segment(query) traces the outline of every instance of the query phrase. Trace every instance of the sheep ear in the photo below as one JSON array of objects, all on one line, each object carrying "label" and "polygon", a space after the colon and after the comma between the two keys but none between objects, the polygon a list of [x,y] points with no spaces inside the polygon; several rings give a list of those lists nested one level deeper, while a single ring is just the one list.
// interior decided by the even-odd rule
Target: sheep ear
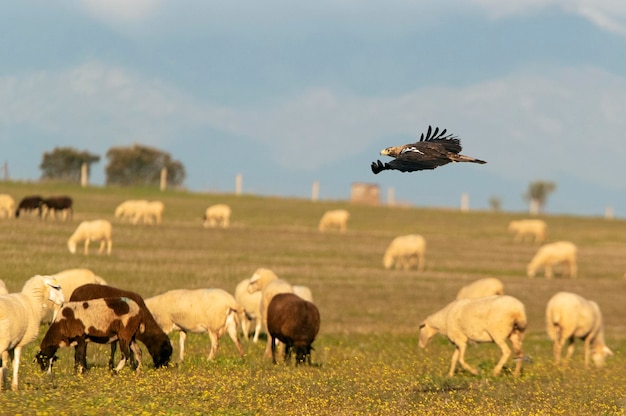
[{"label": "sheep ear", "polygon": [[613,356],[614,354],[611,349],[610,349],[606,346],[604,346],[603,351],[606,356]]}]

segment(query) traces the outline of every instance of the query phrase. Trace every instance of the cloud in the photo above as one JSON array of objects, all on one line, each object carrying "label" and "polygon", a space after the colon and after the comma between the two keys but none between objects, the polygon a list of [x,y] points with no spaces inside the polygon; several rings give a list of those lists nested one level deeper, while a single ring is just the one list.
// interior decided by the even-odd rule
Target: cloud
[{"label": "cloud", "polygon": [[[243,137],[271,150],[276,163],[294,171],[307,171],[360,154],[368,147],[376,148],[413,141],[430,124],[446,128],[462,137],[465,154],[487,160],[485,167],[500,176],[525,180],[565,174],[593,183],[606,185],[614,183],[614,177],[626,176],[626,148],[622,143],[622,134],[626,129],[626,79],[594,67],[574,68],[546,68],[520,72],[497,79],[462,87],[434,87],[417,89],[404,95],[381,97],[362,97],[326,88],[315,88],[303,91],[299,95],[254,108],[225,106],[197,99],[160,80],[145,78],[122,68],[108,66],[98,62],[91,62],[60,72],[34,72],[11,77],[0,77],[0,128],[20,124],[28,125],[32,130],[57,134],[82,147],[86,140],[104,150],[113,145],[127,145],[134,142],[160,147],[174,144],[187,131],[222,131],[232,137]],[[7,135],[1,139],[4,145],[20,145]]]}]

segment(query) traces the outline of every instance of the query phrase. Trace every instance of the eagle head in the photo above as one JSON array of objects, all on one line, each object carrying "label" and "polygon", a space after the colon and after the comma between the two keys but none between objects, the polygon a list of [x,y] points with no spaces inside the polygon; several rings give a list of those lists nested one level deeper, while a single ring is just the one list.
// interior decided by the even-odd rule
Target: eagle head
[{"label": "eagle head", "polygon": [[396,157],[400,154],[401,150],[401,146],[394,146],[392,147],[388,147],[380,151],[380,154],[392,157]]}]

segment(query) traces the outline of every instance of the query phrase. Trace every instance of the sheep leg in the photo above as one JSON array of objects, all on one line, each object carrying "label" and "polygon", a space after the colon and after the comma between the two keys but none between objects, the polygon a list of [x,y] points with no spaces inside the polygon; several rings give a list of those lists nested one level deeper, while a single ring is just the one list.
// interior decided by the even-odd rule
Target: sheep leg
[{"label": "sheep leg", "polygon": [[185,346],[186,332],[181,330],[180,332],[179,330],[179,356],[181,363],[184,359],[184,350]]},{"label": "sheep leg", "polygon": [[273,348],[275,344],[273,338],[269,336],[267,338],[266,348],[264,353],[265,357],[271,357],[272,355],[272,348]]},{"label": "sheep leg", "polygon": [[[18,346],[19,347],[15,347],[13,355],[13,376],[12,383],[11,387],[13,391],[17,391],[18,389],[18,373],[21,354],[22,347]],[[4,366],[4,362],[3,360],[3,364]]]},{"label": "sheep leg", "polygon": [[237,312],[234,310],[232,310],[229,315],[227,319],[227,330],[230,337],[235,344],[237,349],[240,356],[243,357],[243,351],[242,346],[238,337],[237,330],[236,316]]},{"label": "sheep leg", "polygon": [[572,355],[573,355],[574,349],[574,338],[572,335],[568,340],[568,346],[566,354],[566,361],[568,361],[570,360]]},{"label": "sheep leg", "polygon": [[105,246],[106,243],[104,239],[100,241],[100,246],[98,252],[100,254],[102,254],[104,252]]},{"label": "sheep leg", "polygon": [[109,361],[108,365],[110,370],[112,370],[114,367],[114,358],[117,348],[117,341],[115,341],[111,343],[111,347],[110,348],[111,352]]},{"label": "sheep leg", "polygon": [[130,348],[132,353],[131,355],[131,359],[133,356],[136,363],[136,372],[138,375],[141,371],[142,359],[142,352],[140,347],[137,343],[135,340],[131,341]]},{"label": "sheep leg", "polygon": [[270,336],[267,338],[271,340],[271,356],[273,364],[277,364],[275,356],[276,354],[276,344],[275,340],[273,336]]},{"label": "sheep leg", "polygon": [[590,352],[591,336],[587,336],[584,340],[584,359],[585,367],[588,367],[590,360]]},{"label": "sheep leg", "polygon": [[562,328],[558,325],[554,325],[554,330],[555,332],[553,344],[553,355],[556,363],[559,364],[561,360],[562,350],[564,345],[564,341],[562,338]]},{"label": "sheep leg", "polygon": [[130,347],[128,343],[124,340],[120,338],[118,342],[119,342],[120,351],[121,353],[121,357],[120,361],[117,366],[114,370],[115,373],[119,373],[120,370],[124,367],[127,360],[130,356]]},{"label": "sheep leg", "polygon": [[243,314],[242,312],[240,319],[240,323],[242,331],[243,338],[246,342],[249,341],[249,336],[250,326],[251,320],[248,319],[245,312]]},{"label": "sheep leg", "polygon": [[464,369],[465,369],[474,375],[478,375],[478,371],[471,366],[467,363],[465,361],[464,357],[467,345],[466,342],[463,342],[458,344],[458,361]]},{"label": "sheep leg", "polygon": [[212,331],[208,331],[208,333],[210,340],[211,346],[209,355],[208,360],[212,360],[216,354],[218,349],[219,337]]},{"label": "sheep leg", "polygon": [[84,254],[87,255],[88,255],[88,250],[90,242],[90,240],[88,237],[85,241],[84,246]]},{"label": "sheep leg", "polygon": [[2,366],[1,373],[2,371],[0,382],[0,390],[4,389],[6,385],[8,372],[9,352],[7,351],[3,351],[2,356]]},{"label": "sheep leg", "polygon": [[257,318],[256,323],[255,330],[253,338],[253,342],[256,343],[258,342],[259,336],[261,329],[261,320]]},{"label": "sheep leg", "polygon": [[284,360],[286,365],[289,365],[291,360],[291,357],[292,347],[289,343],[285,343],[284,346]]},{"label": "sheep leg", "polygon": [[458,361],[459,355],[459,351],[458,347],[456,347],[453,353],[451,361],[451,366],[448,375],[449,377],[453,377],[454,375],[456,366]]},{"label": "sheep leg", "polygon": [[109,239],[107,241],[107,255],[110,255],[112,250],[112,241],[113,240]]},{"label": "sheep leg", "polygon": [[87,343],[80,339],[75,347],[74,362],[74,370],[79,372],[81,374],[87,371],[86,357]]},{"label": "sheep leg", "polygon": [[545,278],[547,279],[551,279],[553,276],[553,270],[552,265],[551,263],[547,263],[545,267]]},{"label": "sheep leg", "polygon": [[504,340],[494,341],[501,349],[502,355],[496,366],[494,368],[493,372],[494,376],[498,376],[501,372],[504,365],[509,358],[511,354],[511,350],[510,349]]}]

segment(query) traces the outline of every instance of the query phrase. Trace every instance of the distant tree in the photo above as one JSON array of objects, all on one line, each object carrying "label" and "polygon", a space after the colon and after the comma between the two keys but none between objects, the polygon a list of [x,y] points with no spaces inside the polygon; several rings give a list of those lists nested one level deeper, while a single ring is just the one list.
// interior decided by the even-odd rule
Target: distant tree
[{"label": "distant tree", "polygon": [[114,147],[109,149],[106,155],[109,161],[105,169],[106,179],[106,184],[112,184],[126,186],[148,186],[159,185],[161,172],[162,168],[167,168],[167,181],[170,186],[180,186],[186,176],[185,169],[181,162],[172,159],[169,153],[149,147],[136,144],[130,147]]},{"label": "distant tree", "polygon": [[491,208],[491,210],[495,212],[499,212],[501,209],[502,204],[502,200],[498,197],[497,196],[493,196],[489,198],[489,204]]},{"label": "distant tree", "polygon": [[56,147],[53,151],[43,153],[42,161],[39,167],[42,171],[41,180],[58,180],[72,182],[80,182],[81,174],[81,167],[86,162],[88,171],[89,174],[91,164],[95,163],[100,161],[100,156],[82,150],[82,152],[70,147]]},{"label": "distant tree", "polygon": [[524,197],[530,204],[530,214],[536,214],[543,211],[546,204],[548,195],[556,189],[556,185],[552,182],[544,181],[535,181],[530,183],[528,190]]}]

